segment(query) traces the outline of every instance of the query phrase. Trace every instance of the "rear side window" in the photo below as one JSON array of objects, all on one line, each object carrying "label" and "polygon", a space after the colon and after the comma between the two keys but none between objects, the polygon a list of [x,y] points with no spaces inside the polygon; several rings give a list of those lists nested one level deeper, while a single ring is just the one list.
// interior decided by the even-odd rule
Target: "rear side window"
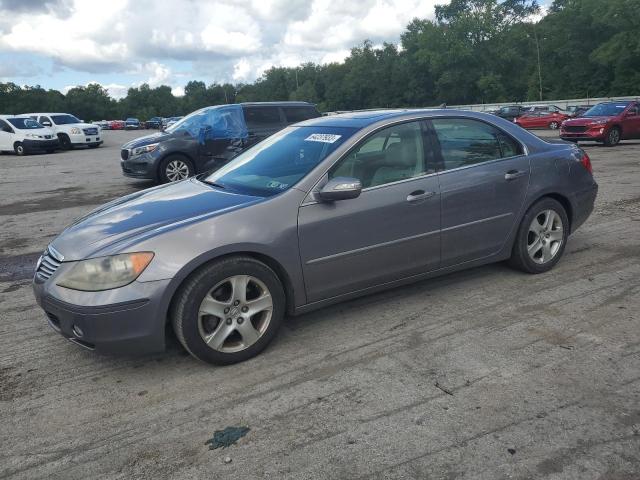
[{"label": "rear side window", "polygon": [[510,137],[498,129],[483,122],[467,119],[433,119],[432,123],[439,143],[445,170],[453,169],[522,154],[522,147]]},{"label": "rear side window", "polygon": [[249,129],[271,128],[281,124],[280,113],[278,107],[244,107],[244,111],[245,121]]},{"label": "rear side window", "polygon": [[312,107],[283,107],[283,109],[287,123],[295,123],[314,118],[318,117],[319,115],[316,109]]}]

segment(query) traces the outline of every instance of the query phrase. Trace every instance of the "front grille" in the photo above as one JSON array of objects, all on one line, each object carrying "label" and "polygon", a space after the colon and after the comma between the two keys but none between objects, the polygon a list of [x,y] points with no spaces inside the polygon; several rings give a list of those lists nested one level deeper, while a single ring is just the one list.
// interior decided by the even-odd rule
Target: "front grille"
[{"label": "front grille", "polygon": [[565,126],[564,129],[565,132],[574,133],[582,133],[586,131],[588,127],[584,126]]},{"label": "front grille", "polygon": [[48,280],[55,272],[62,262],[63,258],[59,254],[55,253],[48,247],[43,254],[40,261],[36,271],[36,275],[43,280]]},{"label": "front grille", "polygon": [[50,139],[53,137],[50,135],[45,135],[44,138],[46,139]]},{"label": "front grille", "polygon": [[129,150],[125,149],[122,149],[121,152],[121,159],[126,161],[129,157]]},{"label": "front grille", "polygon": [[97,135],[98,133],[98,129],[96,128],[84,128],[83,131],[85,135]]}]

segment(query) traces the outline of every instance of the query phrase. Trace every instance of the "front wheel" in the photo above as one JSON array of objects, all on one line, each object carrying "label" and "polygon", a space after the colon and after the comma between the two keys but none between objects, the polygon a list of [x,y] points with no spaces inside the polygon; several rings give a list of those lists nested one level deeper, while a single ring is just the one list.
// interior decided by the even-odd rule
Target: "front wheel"
[{"label": "front wheel", "polygon": [[20,142],[16,142],[14,146],[14,151],[16,155],[21,156],[25,155],[26,152],[25,151],[24,145]]},{"label": "front wheel", "polygon": [[619,128],[617,127],[613,127],[609,132],[606,137],[604,142],[605,146],[610,147],[617,145],[620,141],[621,137],[621,133]]},{"label": "front wheel", "polygon": [[549,124],[549,128],[553,130],[557,130],[559,127],[559,126],[558,122],[554,121]]},{"label": "front wheel", "polygon": [[62,134],[58,136],[60,148],[63,150],[69,150],[73,147],[72,146],[70,139],[67,135],[63,134]]},{"label": "front wheel", "polygon": [[285,297],[282,285],[276,274],[266,265],[250,257],[232,257],[210,263],[195,273],[179,290],[173,302],[170,315],[174,330],[179,340],[188,352],[204,362],[223,365],[240,362],[257,355],[271,342],[280,326],[285,312]]},{"label": "front wheel", "polygon": [[569,232],[569,223],[567,214],[563,206],[557,201],[551,198],[543,198],[534,204],[527,212],[522,220],[517,233],[510,260],[512,266],[525,272],[535,274],[547,272],[557,264],[564,252]]},{"label": "front wheel", "polygon": [[193,165],[189,159],[179,155],[171,155],[162,161],[159,171],[159,179],[161,183],[166,183],[180,181],[195,175],[195,170]]}]

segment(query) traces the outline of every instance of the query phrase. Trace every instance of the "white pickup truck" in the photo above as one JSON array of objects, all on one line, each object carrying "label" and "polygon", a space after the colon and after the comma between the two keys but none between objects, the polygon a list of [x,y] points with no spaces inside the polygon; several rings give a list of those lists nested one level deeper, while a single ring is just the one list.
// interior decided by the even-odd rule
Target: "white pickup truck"
[{"label": "white pickup truck", "polygon": [[84,123],[74,116],[66,113],[30,113],[26,114],[37,121],[42,125],[52,129],[56,135],[60,143],[60,148],[64,150],[68,150],[78,146],[85,145],[91,148],[97,148],[103,143],[100,127],[92,124]]}]

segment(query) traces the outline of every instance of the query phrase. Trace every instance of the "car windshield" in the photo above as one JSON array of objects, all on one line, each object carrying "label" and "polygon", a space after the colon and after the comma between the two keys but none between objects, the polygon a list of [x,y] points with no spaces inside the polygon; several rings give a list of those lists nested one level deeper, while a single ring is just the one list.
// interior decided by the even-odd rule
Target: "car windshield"
[{"label": "car windshield", "polygon": [[288,127],[275,134],[238,156],[230,163],[203,179],[207,183],[214,184],[222,188],[248,195],[266,197],[275,195],[291,188],[345,141],[355,133],[357,129],[344,127]]},{"label": "car windshield", "polygon": [[596,105],[588,110],[582,114],[582,117],[614,116],[620,115],[629,104],[629,102],[626,103],[604,103]]},{"label": "car windshield", "polygon": [[30,118],[11,118],[6,120],[10,123],[16,128],[19,129],[40,129],[44,127],[36,121]]},{"label": "car windshield", "polygon": [[51,118],[53,122],[57,125],[73,124],[77,123],[81,123],[79,119],[72,115],[66,114],[62,115],[52,115]]}]

